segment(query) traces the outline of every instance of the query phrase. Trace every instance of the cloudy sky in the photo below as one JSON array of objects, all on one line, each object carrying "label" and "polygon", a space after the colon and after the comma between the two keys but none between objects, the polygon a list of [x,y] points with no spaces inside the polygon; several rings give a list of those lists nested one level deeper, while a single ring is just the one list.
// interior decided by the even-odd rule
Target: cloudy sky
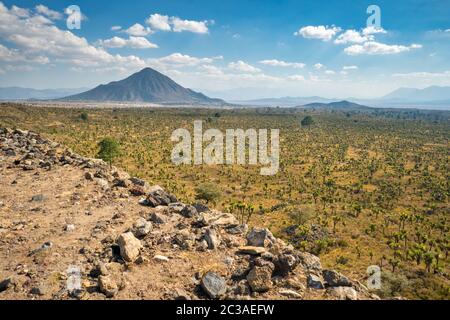
[{"label": "cloudy sky", "polygon": [[[120,79],[147,66],[152,67],[168,75],[184,86],[227,99],[246,99],[270,97],[318,95],[331,98],[357,97],[366,98],[381,96],[401,86],[422,88],[431,85],[450,85],[450,1],[423,0],[393,1],[338,0],[328,1],[272,0],[184,0],[109,1],[73,0],[10,1],[0,0],[0,86],[18,86],[36,88],[67,88],[90,87]],[[381,10],[381,27],[368,26],[367,7],[375,3]],[[81,29],[69,29],[67,22],[72,4],[81,8]]]}]

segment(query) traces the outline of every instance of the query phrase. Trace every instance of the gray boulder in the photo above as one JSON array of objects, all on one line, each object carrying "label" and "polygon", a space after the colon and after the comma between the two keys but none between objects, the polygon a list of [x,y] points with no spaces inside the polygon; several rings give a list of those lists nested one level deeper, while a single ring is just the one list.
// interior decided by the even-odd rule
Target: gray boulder
[{"label": "gray boulder", "polygon": [[201,286],[202,288],[209,297],[213,299],[216,299],[222,296],[226,293],[227,287],[225,280],[214,272],[208,272],[202,277],[201,282]]},{"label": "gray boulder", "polygon": [[309,288],[318,289],[323,289],[325,288],[323,279],[321,278],[323,277],[313,274],[309,274],[307,277],[307,284]]},{"label": "gray boulder", "polygon": [[253,228],[247,235],[247,242],[248,246],[265,247],[266,247],[270,246],[276,242],[276,240],[272,234],[268,229],[260,228]]}]

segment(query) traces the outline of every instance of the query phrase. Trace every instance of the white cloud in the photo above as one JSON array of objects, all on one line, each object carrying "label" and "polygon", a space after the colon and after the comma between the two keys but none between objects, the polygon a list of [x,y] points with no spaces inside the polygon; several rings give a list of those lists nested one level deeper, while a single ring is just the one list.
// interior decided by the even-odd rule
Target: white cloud
[{"label": "white cloud", "polygon": [[141,24],[137,23],[135,24],[124,31],[126,33],[131,36],[142,37],[146,36],[152,33],[152,31],[150,28],[142,26]]},{"label": "white cloud", "polygon": [[442,72],[420,72],[402,73],[398,73],[392,74],[392,77],[408,79],[414,78],[419,79],[432,80],[430,79],[450,78],[450,71],[444,71]]},{"label": "white cloud", "polygon": [[343,75],[347,75],[348,73],[348,71],[343,70],[339,72],[341,73],[339,74]]},{"label": "white cloud", "polygon": [[195,33],[205,34],[208,33],[207,21],[199,21],[187,20],[183,20],[177,17],[172,17],[171,19],[171,23],[173,26],[173,31],[176,32],[180,32],[187,31]]},{"label": "white cloud", "polygon": [[11,8],[11,12],[15,15],[22,18],[25,18],[30,16],[30,11],[27,9],[15,6],[14,4]]},{"label": "white cloud", "polygon": [[357,70],[358,68],[358,66],[352,65],[350,66],[343,66],[343,70]]},{"label": "white cloud", "polygon": [[38,4],[35,8],[37,12],[44,15],[53,20],[57,20],[62,19],[63,15],[60,13],[56,11],[52,10],[45,6],[41,4],[39,6]]},{"label": "white cloud", "polygon": [[21,52],[17,49],[11,49],[6,47],[1,44],[0,45],[0,62],[9,62],[7,63],[15,62],[24,62],[35,63],[43,65],[49,63],[49,61],[48,57],[44,56],[28,56],[24,53]]},{"label": "white cloud", "polygon": [[223,59],[221,57],[203,58],[199,58],[179,53],[173,53],[173,54],[163,57],[156,59],[150,59],[149,61],[155,66],[164,68],[171,67],[176,67],[197,66],[203,64],[210,64],[217,60]]},{"label": "white cloud", "polygon": [[232,70],[247,73],[257,73],[261,72],[261,70],[251,65],[246,63],[243,61],[240,60],[236,62],[232,62],[228,64],[228,69],[229,67]]},{"label": "white cloud", "polygon": [[260,64],[272,66],[277,67],[289,67],[298,68],[300,69],[305,67],[305,64],[303,63],[297,63],[281,61],[281,60],[272,59],[270,60],[265,60],[259,61]]},{"label": "white cloud", "polygon": [[365,35],[380,34],[386,34],[387,32],[387,31],[380,27],[372,26],[368,26],[362,30],[362,34]]},{"label": "white cloud", "polygon": [[200,65],[199,67],[200,71],[201,71],[209,75],[223,75],[224,73],[221,69],[213,65]]},{"label": "white cloud", "polygon": [[310,39],[320,39],[324,41],[330,41],[337,33],[341,31],[341,29],[333,26],[331,27],[321,25],[319,26],[309,26],[303,27],[298,31],[294,33],[294,35],[299,36]]},{"label": "white cloud", "polygon": [[39,14],[24,18],[19,15],[14,11],[9,9],[0,2],[0,37],[6,41],[13,43],[16,48],[14,54],[25,56],[27,61],[37,63],[65,63],[73,66],[90,67],[94,66],[99,67],[103,67],[115,65],[132,69],[145,66],[145,62],[141,59],[132,55],[128,56],[112,55],[105,50],[92,45],[83,37],[79,37],[67,30],[62,30],[57,27],[50,21],[43,16]]},{"label": "white cloud", "polygon": [[417,49],[423,47],[418,44],[412,44],[411,46],[397,45],[390,45],[372,41],[365,43],[361,45],[353,45],[343,50],[349,55],[361,55],[365,54],[370,55],[383,55],[396,54],[409,51],[412,49]]},{"label": "white cloud", "polygon": [[331,70],[327,70],[326,69],[325,74],[330,75],[334,75],[335,73],[335,71]]},{"label": "white cloud", "polygon": [[122,27],[117,25],[115,26],[113,26],[111,27],[111,31],[118,31],[122,29]]},{"label": "white cloud", "polygon": [[130,36],[129,39],[125,39],[115,36],[115,37],[105,40],[100,41],[100,44],[104,46],[104,47],[113,48],[117,48],[128,47],[138,49],[143,49],[158,48],[158,46],[157,45],[150,42],[145,38],[143,37],[138,37]]},{"label": "white cloud", "polygon": [[316,63],[314,66],[315,69],[319,70],[323,68],[324,66],[324,65],[320,63]]},{"label": "white cloud", "polygon": [[288,80],[297,81],[305,81],[305,77],[302,75],[290,75],[292,76],[288,76]]},{"label": "white cloud", "polygon": [[339,35],[337,39],[333,42],[336,44],[356,43],[360,44],[369,41],[373,41],[374,37],[370,35],[363,35],[359,32],[355,30],[348,30],[343,33]]},{"label": "white cloud", "polygon": [[169,23],[169,17],[166,15],[161,15],[156,13],[151,15],[150,16],[146,21],[147,24],[151,26],[154,30],[171,31],[171,27]]}]

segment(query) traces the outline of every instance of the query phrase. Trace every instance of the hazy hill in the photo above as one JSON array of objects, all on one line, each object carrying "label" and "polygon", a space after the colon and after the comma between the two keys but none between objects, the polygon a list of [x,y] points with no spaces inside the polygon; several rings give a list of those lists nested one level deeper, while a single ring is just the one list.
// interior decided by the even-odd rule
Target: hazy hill
[{"label": "hazy hill", "polygon": [[345,110],[365,110],[370,109],[372,108],[345,100],[343,101],[334,102],[328,103],[312,103],[301,106],[305,108],[324,109]]},{"label": "hazy hill", "polygon": [[431,86],[423,89],[407,88],[400,88],[387,95],[382,98],[384,100],[399,100],[420,102],[427,101],[435,101],[450,100],[450,87]]},{"label": "hazy hill", "polygon": [[5,87],[0,89],[0,100],[18,100],[39,99],[43,100],[48,99],[55,99],[64,97],[69,95],[73,95],[88,90],[88,88],[62,89],[37,89],[18,87]]},{"label": "hazy hill", "polygon": [[224,104],[223,100],[210,98],[201,93],[183,87],[168,77],[153,69],[149,68],[145,68],[123,80],[112,82],[108,84],[99,86],[86,92],[64,98],[64,100],[75,101],[108,101],[131,102],[143,102],[167,104]]}]

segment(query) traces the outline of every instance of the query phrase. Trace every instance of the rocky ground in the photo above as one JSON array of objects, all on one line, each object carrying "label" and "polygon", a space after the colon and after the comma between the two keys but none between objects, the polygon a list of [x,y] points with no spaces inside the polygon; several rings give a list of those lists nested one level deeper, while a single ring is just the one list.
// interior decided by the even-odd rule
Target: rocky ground
[{"label": "rocky ground", "polygon": [[110,167],[101,160],[83,158],[64,147],[31,132],[0,128],[0,299],[272,299],[378,299],[360,283],[334,271],[322,269],[319,258],[310,254],[296,251],[293,247],[274,237],[269,230],[240,225],[233,215],[212,210],[204,206],[184,204],[158,186],[153,186],[118,169]]}]

